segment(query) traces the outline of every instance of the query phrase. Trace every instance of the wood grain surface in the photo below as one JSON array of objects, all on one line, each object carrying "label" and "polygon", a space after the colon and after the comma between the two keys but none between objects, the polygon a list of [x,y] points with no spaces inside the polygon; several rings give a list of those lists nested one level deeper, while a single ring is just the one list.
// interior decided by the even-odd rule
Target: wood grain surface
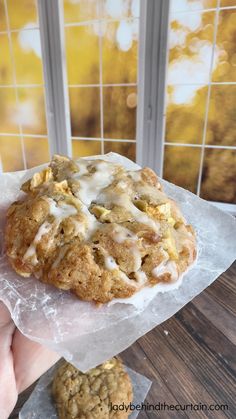
[{"label": "wood grain surface", "polygon": [[[217,405],[215,409],[219,409],[219,405],[228,405],[227,410],[202,411],[186,410],[182,411],[170,410],[140,412],[138,419],[155,418],[213,418],[236,418],[236,324],[235,320],[236,308],[236,262],[215,282],[170,319],[141,338],[128,349],[120,354],[126,365],[151,379],[153,383],[150,391],[146,399],[146,403],[157,405],[161,403],[168,405],[177,405],[198,404]],[[19,396],[18,403],[9,419],[18,419],[18,412],[29,396],[35,385],[33,385]]]}]

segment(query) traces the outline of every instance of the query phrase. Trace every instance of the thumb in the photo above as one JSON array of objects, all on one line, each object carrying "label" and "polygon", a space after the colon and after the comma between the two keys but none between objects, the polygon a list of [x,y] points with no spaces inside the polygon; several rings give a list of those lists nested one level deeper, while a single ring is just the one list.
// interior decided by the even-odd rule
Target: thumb
[{"label": "thumb", "polygon": [[17,400],[17,394],[13,361],[13,357],[11,349],[12,339],[15,330],[15,326],[12,320],[9,312],[6,306],[0,301],[0,386],[1,390],[0,395],[0,419],[7,419],[11,412],[14,407]]}]

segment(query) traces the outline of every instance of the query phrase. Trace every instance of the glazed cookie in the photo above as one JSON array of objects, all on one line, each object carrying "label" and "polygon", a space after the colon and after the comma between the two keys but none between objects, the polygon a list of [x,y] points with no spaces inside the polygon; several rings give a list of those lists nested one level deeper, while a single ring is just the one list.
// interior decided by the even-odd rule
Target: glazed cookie
[{"label": "glazed cookie", "polygon": [[196,244],[194,230],[185,220],[174,201],[166,196],[156,175],[151,169],[147,168],[134,171],[127,170],[122,166],[106,161],[81,159],[76,161],[60,156],[54,156],[48,168],[36,174],[22,186],[25,196],[11,205],[7,214],[6,237],[6,249],[11,264],[17,273],[25,277],[33,275],[40,280],[64,290],[70,290],[83,300],[105,303],[115,298],[128,298],[145,286],[152,286],[160,282],[175,283],[196,258]]},{"label": "glazed cookie", "polygon": [[52,383],[52,393],[58,413],[59,419],[124,419],[128,418],[129,412],[113,410],[111,405],[120,405],[124,403],[127,407],[132,401],[132,385],[129,377],[123,366],[122,362],[116,358],[112,359],[86,373],[81,372],[69,363],[65,362],[57,371]]}]

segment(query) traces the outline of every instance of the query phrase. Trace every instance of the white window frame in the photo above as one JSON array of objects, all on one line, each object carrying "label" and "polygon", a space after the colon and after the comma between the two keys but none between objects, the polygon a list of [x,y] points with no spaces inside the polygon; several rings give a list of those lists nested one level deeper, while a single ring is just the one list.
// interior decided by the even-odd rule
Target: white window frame
[{"label": "white window frame", "polygon": [[37,0],[42,54],[42,58],[45,86],[46,116],[47,120],[48,136],[50,155],[57,154],[63,154],[72,157],[71,132],[69,98],[68,94],[65,50],[64,27],[63,4],[62,0]]},{"label": "white window frame", "polygon": [[166,84],[167,54],[169,15],[170,0],[141,0],[140,21],[139,67],[138,80],[138,103],[139,103],[137,115],[137,162],[143,166],[145,165],[151,167],[160,177],[162,173],[165,118],[165,88]]},{"label": "white window frame", "polygon": [[[165,115],[166,81],[168,54],[168,42],[170,7],[170,0],[141,0],[140,21],[139,56],[138,81],[138,99],[136,141],[136,159],[138,164],[151,167],[160,177],[163,173],[164,147],[165,141]],[[42,53],[43,70],[44,70],[46,110],[50,155],[57,153],[72,156],[71,128],[65,53],[63,0],[37,0]],[[236,205],[216,202],[212,202],[215,206],[232,213],[236,213]]]}]

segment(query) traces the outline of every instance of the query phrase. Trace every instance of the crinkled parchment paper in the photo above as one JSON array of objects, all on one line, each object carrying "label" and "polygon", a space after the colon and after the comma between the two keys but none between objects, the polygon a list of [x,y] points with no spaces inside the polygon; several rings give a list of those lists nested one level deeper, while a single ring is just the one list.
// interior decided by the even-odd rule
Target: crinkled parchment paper
[{"label": "crinkled parchment paper", "polygon": [[[54,374],[56,370],[62,362],[60,361],[41,377],[30,397],[24,405],[19,414],[19,419],[56,419],[58,418],[54,404],[51,395],[51,385]],[[152,383],[149,379],[142,375],[136,372],[129,368],[126,368],[132,382],[133,390],[133,399],[132,404],[136,406],[141,405],[144,401],[148,393]],[[139,411],[135,409],[129,417],[130,419],[134,419],[138,417]]]},{"label": "crinkled parchment paper", "polygon": [[[192,224],[197,233],[198,249],[198,256],[197,261],[185,275],[179,287],[165,292],[157,292],[162,290],[155,287],[150,291],[140,291],[139,296],[125,304],[118,302],[110,306],[106,304],[99,308],[91,303],[80,301],[74,296],[67,292],[58,290],[51,286],[41,283],[33,278],[26,279],[19,276],[11,269],[2,249],[0,259],[0,299],[7,305],[16,324],[24,335],[53,349],[81,370],[85,371],[101,363],[122,351],[147,332],[170,317],[208,286],[223,272],[228,268],[235,259],[236,237],[236,219],[189,192],[166,181],[161,181],[168,196],[177,201],[188,222]],[[22,183],[40,168],[35,168],[30,170],[14,173],[8,173],[0,175],[0,236],[3,235],[6,208],[19,196],[19,188]],[[124,157],[113,153],[100,157],[121,164],[130,169],[139,169],[139,166]]]}]

